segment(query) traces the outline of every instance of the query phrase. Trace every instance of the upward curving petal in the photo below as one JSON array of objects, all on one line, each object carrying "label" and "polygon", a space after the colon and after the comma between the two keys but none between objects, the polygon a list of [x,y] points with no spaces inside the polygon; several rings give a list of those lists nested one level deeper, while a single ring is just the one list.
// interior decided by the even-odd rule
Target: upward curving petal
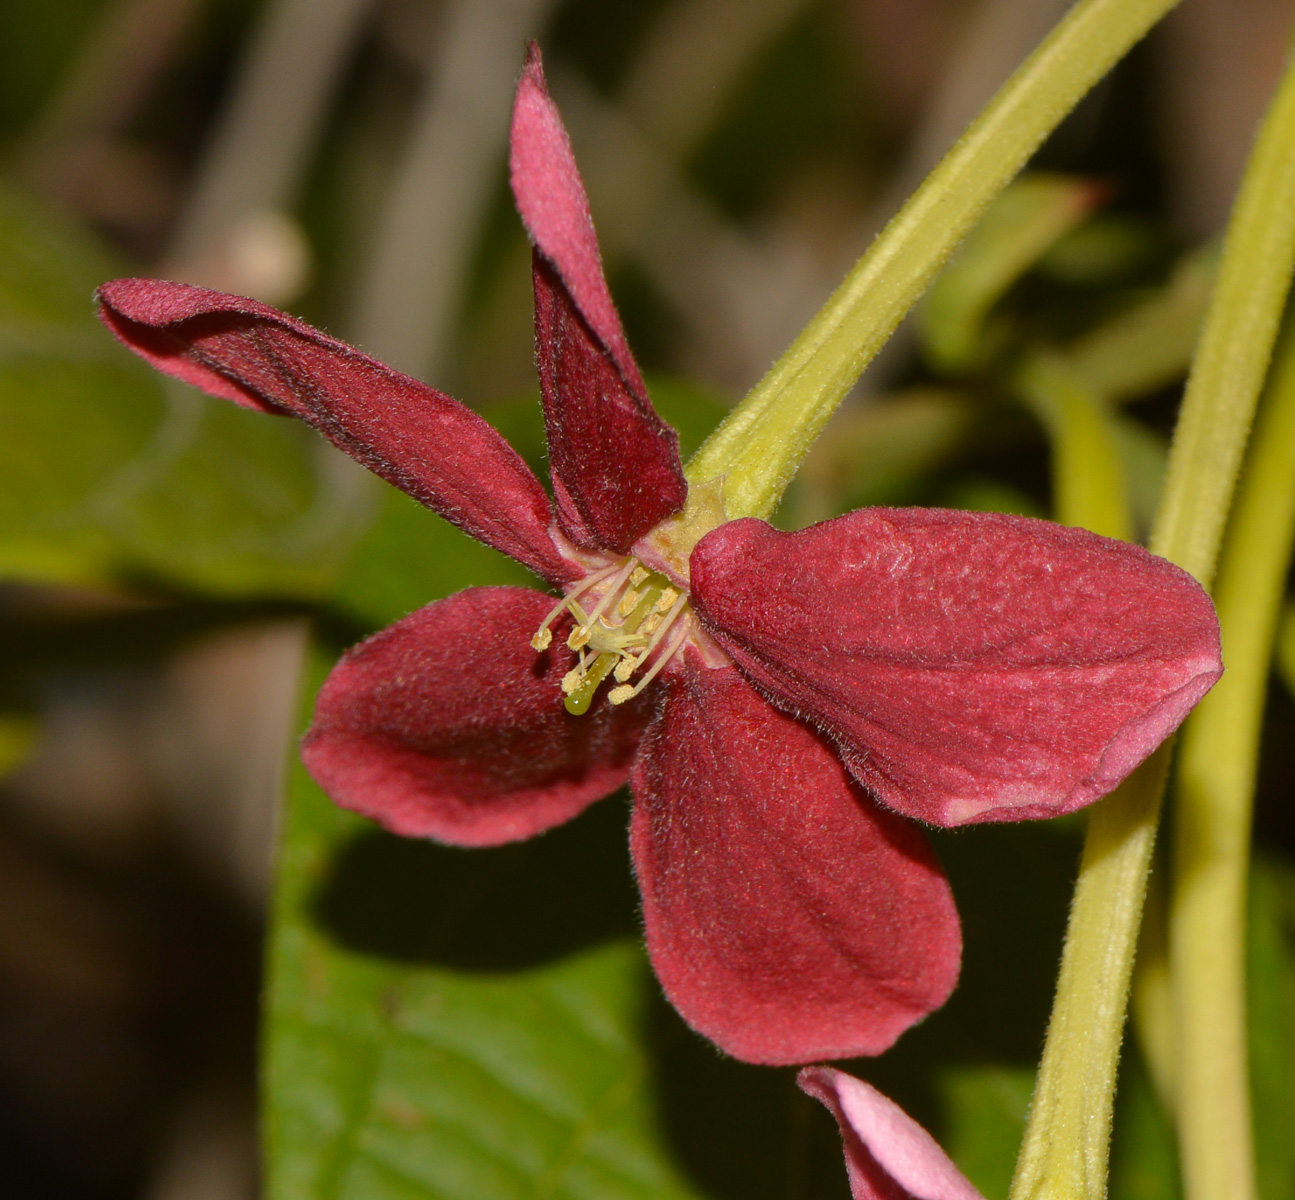
[{"label": "upward curving petal", "polygon": [[520,588],[474,588],[423,608],[350,650],[330,674],[319,694],[313,723],[303,742],[302,758],[309,772],[338,804],[374,818],[397,834],[426,837],[461,846],[487,846],[525,839],[571,818],[624,783],[650,710],[640,701],[613,708],[601,698],[586,716],[573,717],[564,710],[560,682],[573,661],[556,625],[553,645],[539,654],[529,642],[550,608],[550,597]]},{"label": "upward curving petal", "polygon": [[1206,592],[1185,572],[1139,547],[1044,521],[993,514],[921,509],[865,509],[789,535],[753,519],[730,522],[701,539],[691,557],[693,604],[703,624],[763,693],[830,732],[852,772],[891,809],[939,825],[1045,817],[1077,809],[1110,791],[1171,733],[1222,672],[1217,620]]},{"label": "upward curving petal", "polygon": [[655,413],[627,342],[605,280],[588,203],[565,128],[545,84],[538,48],[532,44],[518,86],[511,129],[511,181],[518,209],[535,246],[534,276],[537,358],[558,512],[565,533],[579,545],[627,552],[636,539],[684,505],[686,490],[675,432]]},{"label": "upward curving petal", "polygon": [[802,1069],[796,1080],[802,1091],[823,1103],[837,1120],[843,1141],[847,1171],[853,1200],[984,1200],[975,1187],[965,1178],[928,1132],[893,1102],[866,1082],[826,1065]]},{"label": "upward curving petal", "polygon": [[257,410],[299,417],[370,469],[478,539],[521,561],[545,579],[565,582],[581,573],[559,553],[549,532],[553,512],[543,488],[520,457],[486,421],[454,399],[392,369],[348,345],[262,303],[187,285],[144,279],[118,279],[97,290],[101,317],[118,339],[153,366],[211,394]]},{"label": "upward curving petal", "polygon": [[768,705],[733,668],[697,669],[695,663],[669,678],[665,708],[646,738],[632,777],[635,802],[630,843],[642,894],[649,955],[669,998],[687,1022],[736,1058],[772,1066],[882,1052],[911,1025],[944,1002],[956,982],[962,945],[951,890],[919,829],[876,806],[850,778],[829,745],[807,727]]}]

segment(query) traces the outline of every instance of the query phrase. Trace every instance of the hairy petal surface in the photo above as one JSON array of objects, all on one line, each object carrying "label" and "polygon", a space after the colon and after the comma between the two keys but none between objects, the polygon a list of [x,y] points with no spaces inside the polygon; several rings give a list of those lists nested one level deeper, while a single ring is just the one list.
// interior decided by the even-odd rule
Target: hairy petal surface
[{"label": "hairy petal surface", "polygon": [[141,279],[118,279],[98,290],[101,318],[121,342],[158,369],[212,394],[252,409],[301,418],[358,461],[478,539],[514,557],[548,580],[565,581],[581,573],[559,553],[549,533],[553,512],[543,488],[521,458],[491,426],[464,405],[300,321],[258,302],[188,285]]},{"label": "hairy petal surface", "polygon": [[865,1082],[826,1065],[802,1069],[796,1080],[803,1091],[823,1103],[834,1115],[840,1127],[853,1200],[984,1200],[928,1133],[891,1100]]},{"label": "hairy petal surface", "polygon": [[880,1053],[912,1024],[944,1002],[957,979],[961,945],[958,919],[947,882],[920,830],[874,805],[848,775],[829,745],[804,725],[769,706],[732,667],[707,670],[694,661],[668,678],[665,707],[649,733],[631,779],[635,800],[630,841],[642,895],[649,955],[669,998],[687,1022],[736,1058],[768,1065]]},{"label": "hairy petal surface", "polygon": [[1037,519],[947,510],[867,508],[790,535],[752,519],[730,522],[702,538],[692,555],[693,603],[704,624],[754,683],[777,703],[816,723],[837,739],[850,770],[894,810],[939,825],[1052,816],[1083,806],[1111,790],[1172,732],[1221,673],[1218,625],[1209,597],[1187,573],[1139,547]]},{"label": "hairy petal surface", "polygon": [[487,846],[525,839],[568,820],[624,783],[650,709],[640,701],[613,708],[601,698],[587,715],[573,718],[562,706],[560,681],[575,659],[564,643],[568,627],[555,622],[553,645],[540,654],[528,642],[551,607],[551,599],[527,588],[474,588],[425,607],[351,649],[324,682],[301,754],[308,770],[335,802],[375,819],[393,832],[465,846]]},{"label": "hairy petal surface", "polygon": [[588,203],[565,128],[546,88],[538,48],[532,45],[518,85],[511,128],[511,181],[518,208],[535,246],[534,273],[537,358],[559,517],[566,535],[579,545],[627,552],[636,539],[684,505],[686,493],[676,434],[653,410],[606,284]]}]

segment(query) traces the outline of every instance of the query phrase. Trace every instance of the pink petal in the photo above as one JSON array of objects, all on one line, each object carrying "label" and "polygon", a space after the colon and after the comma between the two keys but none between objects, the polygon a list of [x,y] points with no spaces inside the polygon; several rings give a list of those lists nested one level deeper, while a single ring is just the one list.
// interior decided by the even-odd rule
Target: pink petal
[{"label": "pink petal", "polygon": [[511,133],[511,178],[518,209],[536,247],[534,273],[538,365],[558,512],[565,533],[579,545],[628,552],[634,541],[683,505],[686,495],[676,433],[657,416],[630,351],[605,280],[588,203],[566,131],[546,88],[538,48],[532,44],[518,85]]},{"label": "pink petal", "polygon": [[485,846],[525,839],[566,821],[624,783],[650,709],[640,701],[613,709],[602,700],[584,717],[565,712],[559,683],[575,658],[563,645],[569,625],[555,624],[553,646],[538,654],[529,641],[551,607],[551,598],[523,588],[473,588],[422,609],[351,649],[329,675],[317,699],[314,721],[304,740],[302,758],[311,774],[338,804],[374,818],[399,835],[428,837],[462,846]]},{"label": "pink petal", "polygon": [[840,1125],[853,1200],[984,1200],[928,1133],[892,1101],[865,1082],[828,1066],[805,1067],[796,1079],[803,1092],[821,1101],[833,1114]]},{"label": "pink petal", "polygon": [[939,825],[1045,817],[1079,808],[1110,791],[1171,733],[1221,674],[1218,624],[1208,596],[1188,574],[1138,547],[1043,521],[1002,515],[919,509],[867,509],[788,535],[755,520],[732,521],[703,538],[691,557],[693,603],[703,622],[753,682],[775,702],[819,724],[839,741],[848,768],[891,808]]},{"label": "pink petal", "polygon": [[689,1024],[736,1058],[770,1065],[882,1052],[907,1028],[944,1002],[956,982],[960,955],[959,923],[949,887],[920,830],[875,806],[850,778],[829,746],[804,725],[770,707],[732,668],[689,669],[671,676],[664,711],[649,733],[631,779],[636,800],[630,841],[642,894],[649,954],[668,997]]},{"label": "pink petal", "polygon": [[581,572],[560,555],[550,535],[551,508],[545,492],[525,463],[493,428],[459,402],[262,303],[195,287],[146,279],[116,279],[98,290],[101,317],[118,339],[153,366],[211,394],[257,410],[299,417],[370,469],[478,539],[514,557],[551,582],[572,579]]}]

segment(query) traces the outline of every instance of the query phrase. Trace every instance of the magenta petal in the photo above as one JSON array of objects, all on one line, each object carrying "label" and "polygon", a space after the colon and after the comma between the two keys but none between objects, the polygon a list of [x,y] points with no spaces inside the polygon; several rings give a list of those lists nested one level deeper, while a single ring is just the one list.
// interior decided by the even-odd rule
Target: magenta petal
[{"label": "magenta petal", "polygon": [[581,572],[560,555],[550,535],[551,507],[543,488],[520,457],[494,429],[464,405],[297,320],[258,302],[186,285],[143,279],[118,279],[103,285],[98,292],[102,319],[126,346],[162,371],[217,396],[254,409],[299,417],[370,469],[478,539],[514,557],[550,581],[569,580]]},{"label": "magenta petal", "polygon": [[603,699],[585,716],[573,717],[564,710],[560,682],[575,657],[563,645],[563,626],[554,624],[554,645],[541,654],[529,642],[552,605],[549,597],[524,588],[474,588],[419,610],[350,650],[329,675],[317,699],[314,721],[304,740],[302,758],[311,774],[338,804],[374,818],[399,835],[428,837],[462,846],[486,846],[524,839],[568,820],[624,783],[650,709],[642,702],[611,708]]},{"label": "magenta petal", "polygon": [[664,711],[647,736],[631,779],[635,798],[630,841],[642,895],[649,955],[668,996],[687,1022],[737,1059],[775,1065],[882,1052],[907,1028],[944,1002],[956,982],[961,953],[958,919],[948,884],[919,829],[875,806],[847,774],[829,746],[802,724],[770,707],[733,668],[689,669],[671,677]]},{"label": "magenta petal", "polygon": [[867,509],[788,535],[755,520],[732,521],[704,537],[691,555],[693,603],[704,624],[754,683],[775,702],[817,723],[837,739],[849,769],[892,809],[938,825],[1045,817],[1079,808],[1110,791],[1171,733],[1221,673],[1218,624],[1208,596],[1186,572],[1136,546],[1043,521],[993,514],[921,509]]},{"label": "magenta petal", "polygon": [[802,1069],[796,1080],[803,1091],[821,1102],[833,1113],[840,1127],[853,1200],[984,1200],[928,1133],[892,1101],[865,1082],[828,1066],[818,1066]]},{"label": "magenta petal", "polygon": [[686,493],[675,432],[656,415],[628,345],[605,280],[588,204],[566,131],[546,88],[538,49],[532,44],[517,90],[511,133],[511,180],[518,208],[536,248],[534,274],[537,359],[559,516],[564,530],[576,544],[627,552],[636,539],[683,505]]}]

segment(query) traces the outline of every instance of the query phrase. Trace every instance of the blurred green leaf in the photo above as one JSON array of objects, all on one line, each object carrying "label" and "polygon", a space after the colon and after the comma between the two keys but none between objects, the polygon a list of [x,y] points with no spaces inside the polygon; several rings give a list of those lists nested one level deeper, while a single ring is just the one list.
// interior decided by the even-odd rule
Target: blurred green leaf
[{"label": "blurred green leaf", "polygon": [[974,511],[995,512],[1044,518],[1049,515],[1040,503],[1019,488],[990,476],[968,475],[955,478],[939,490],[936,499],[941,506]]},{"label": "blurred green leaf", "polygon": [[1169,1119],[1156,1096],[1141,1056],[1129,1045],[1122,1061],[1113,1121],[1109,1192],[1111,1200],[1180,1200],[1181,1190],[1175,1140]]},{"label": "blurred green leaf", "polygon": [[861,506],[912,503],[929,475],[940,468],[963,446],[977,419],[976,407],[969,398],[951,389],[921,388],[899,393],[860,408],[840,411],[808,455],[797,479],[799,504],[805,509],[802,524]]},{"label": "blurred green leaf", "polygon": [[116,345],[93,317],[92,288],[124,269],[88,235],[11,190],[0,188],[0,524],[0,575],[32,581],[95,584],[142,576],[217,594],[317,595],[329,583],[373,512],[372,485],[366,475],[306,428],[209,399],[161,377]]},{"label": "blurred green leaf", "polygon": [[948,1068],[939,1073],[937,1081],[944,1110],[945,1150],[977,1189],[988,1198],[1007,1196],[1034,1084],[1034,1071],[1027,1067],[985,1065]]},{"label": "blurred green leaf", "polygon": [[1287,862],[1259,856],[1251,864],[1248,919],[1247,968],[1249,1058],[1255,1142],[1256,1176],[1260,1200],[1292,1200],[1295,1196],[1295,1076],[1295,949],[1285,907],[1285,895],[1295,895],[1295,869]]},{"label": "blurred green leaf", "polygon": [[646,380],[653,403],[660,415],[678,431],[681,457],[686,462],[711,433],[727,413],[728,409],[713,390],[677,376],[654,374],[648,376]]},{"label": "blurred green leaf", "polygon": [[1133,527],[1134,540],[1144,541],[1149,534],[1159,501],[1168,454],[1168,443],[1163,435],[1125,414],[1117,412],[1111,415],[1111,430],[1122,461],[1123,473]]},{"label": "blurred green leaf", "polygon": [[1173,383],[1185,376],[1194,348],[1217,267],[1217,246],[1187,255],[1174,270],[1166,286],[1066,346],[1064,353],[1072,369],[1093,391],[1110,401],[1123,402]]},{"label": "blurred green leaf", "polygon": [[986,363],[995,349],[995,335],[985,324],[992,307],[1056,240],[1085,218],[1100,198],[1100,190],[1087,180],[1036,172],[1016,180],[995,200],[964,242],[959,252],[934,282],[920,311],[920,330],[928,359],[936,369],[954,374]]},{"label": "blurred green leaf", "polygon": [[1133,535],[1122,461],[1109,412],[1103,402],[1060,357],[1042,351],[1028,357],[1014,375],[1014,387],[1047,429],[1052,449],[1053,502],[1055,519],[1066,525],[1080,526],[1105,536],[1127,539]]},{"label": "blurred green leaf", "polygon": [[699,1195],[671,1163],[651,1105],[645,1027],[652,985],[639,943],[623,837],[624,809],[614,801],[542,839],[497,850],[461,851],[391,837],[332,805],[297,766],[282,841],[271,954],[266,1046],[267,1194],[270,1200],[552,1197],[629,1200]]},{"label": "blurred green leaf", "polygon": [[517,562],[469,537],[405,494],[383,484],[383,505],[379,518],[363,538],[343,572],[330,600],[337,608],[369,629],[376,629],[461,588],[468,581],[477,586],[499,585],[540,586],[534,576]]},{"label": "blurred green leaf", "polygon": [[1151,265],[1164,251],[1164,235],[1155,225],[1144,219],[1121,213],[1098,214],[1062,235],[1038,260],[1036,268],[1040,273],[1063,284],[1093,286],[1108,286],[1117,284]]}]

